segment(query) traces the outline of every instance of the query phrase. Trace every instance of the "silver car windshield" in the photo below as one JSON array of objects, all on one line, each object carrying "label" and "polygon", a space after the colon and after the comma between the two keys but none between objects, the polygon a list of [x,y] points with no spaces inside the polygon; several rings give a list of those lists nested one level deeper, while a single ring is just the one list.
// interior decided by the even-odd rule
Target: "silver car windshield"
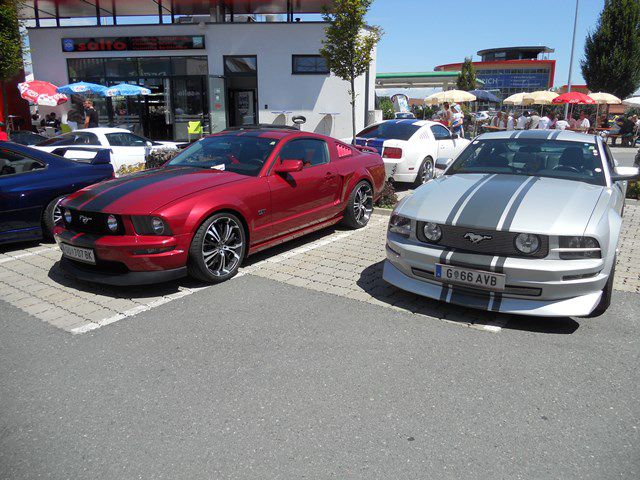
[{"label": "silver car windshield", "polygon": [[606,185],[601,156],[595,143],[586,143],[551,140],[523,139],[482,139],[473,141],[460,155],[446,174],[484,173],[522,175],[574,180],[602,186]]}]

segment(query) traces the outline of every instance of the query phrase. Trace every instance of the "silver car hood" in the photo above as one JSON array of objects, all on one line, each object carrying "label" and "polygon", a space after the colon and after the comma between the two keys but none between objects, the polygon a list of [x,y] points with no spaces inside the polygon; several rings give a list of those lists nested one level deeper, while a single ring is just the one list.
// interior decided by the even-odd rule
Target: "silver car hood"
[{"label": "silver car hood", "polygon": [[495,230],[503,230],[554,235],[578,235],[584,232],[596,205],[605,188],[578,181],[516,175],[457,174],[437,178],[418,188],[398,209],[397,213],[411,218],[443,224],[448,224]]}]

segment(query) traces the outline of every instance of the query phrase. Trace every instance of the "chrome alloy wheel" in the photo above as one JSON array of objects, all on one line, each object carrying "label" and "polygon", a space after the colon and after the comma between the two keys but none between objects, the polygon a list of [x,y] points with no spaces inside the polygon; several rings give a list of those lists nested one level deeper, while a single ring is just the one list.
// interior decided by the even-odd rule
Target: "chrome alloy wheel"
[{"label": "chrome alloy wheel", "polygon": [[360,225],[367,225],[373,211],[373,198],[371,186],[367,183],[362,183],[355,194],[354,201],[354,214],[356,222]]},{"label": "chrome alloy wheel", "polygon": [[203,242],[202,253],[204,262],[208,270],[215,276],[221,277],[228,274],[238,267],[241,260],[241,256],[243,245],[241,231],[243,227],[230,217],[222,216],[215,219],[209,226],[206,231]]},{"label": "chrome alloy wheel", "polygon": [[433,177],[433,168],[434,170],[433,163],[429,160],[425,160],[424,164],[423,165],[421,177],[420,179],[422,184],[423,184],[432,179]]},{"label": "chrome alloy wheel", "polygon": [[63,218],[62,214],[62,210],[60,207],[60,202],[65,198],[60,198],[56,203],[52,213],[53,225],[58,225],[62,223]]}]

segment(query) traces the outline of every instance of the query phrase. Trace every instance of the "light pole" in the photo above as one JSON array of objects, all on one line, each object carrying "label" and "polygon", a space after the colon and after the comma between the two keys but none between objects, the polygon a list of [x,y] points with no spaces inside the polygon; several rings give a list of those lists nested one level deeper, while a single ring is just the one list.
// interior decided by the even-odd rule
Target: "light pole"
[{"label": "light pole", "polygon": [[[579,0],[576,0],[576,4],[574,20],[572,44],[571,48],[570,61],[568,74],[567,89],[567,93],[571,91],[572,73],[572,68],[573,64],[576,34],[578,15],[579,4]],[[567,118],[569,109],[569,104],[567,103],[565,107],[565,119]]]}]

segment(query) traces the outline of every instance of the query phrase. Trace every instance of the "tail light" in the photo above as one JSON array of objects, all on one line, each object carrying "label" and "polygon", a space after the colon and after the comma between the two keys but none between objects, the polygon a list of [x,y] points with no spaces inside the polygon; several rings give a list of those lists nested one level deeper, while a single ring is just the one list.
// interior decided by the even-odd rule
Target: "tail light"
[{"label": "tail light", "polygon": [[385,147],[383,151],[383,158],[395,159],[399,159],[402,158],[402,150],[401,148],[391,147]]}]

